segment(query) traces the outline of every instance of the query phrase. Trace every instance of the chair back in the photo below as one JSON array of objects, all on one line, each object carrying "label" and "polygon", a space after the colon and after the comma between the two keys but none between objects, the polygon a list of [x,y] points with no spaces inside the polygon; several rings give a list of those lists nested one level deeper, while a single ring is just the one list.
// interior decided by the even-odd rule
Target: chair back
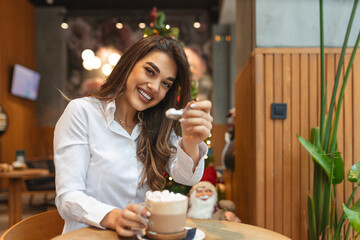
[{"label": "chair back", "polygon": [[57,210],[50,210],[52,211],[47,211],[30,217],[23,220],[14,225],[4,232],[0,239],[1,240],[47,240],[62,234],[63,227],[64,225],[64,221],[59,214]]}]

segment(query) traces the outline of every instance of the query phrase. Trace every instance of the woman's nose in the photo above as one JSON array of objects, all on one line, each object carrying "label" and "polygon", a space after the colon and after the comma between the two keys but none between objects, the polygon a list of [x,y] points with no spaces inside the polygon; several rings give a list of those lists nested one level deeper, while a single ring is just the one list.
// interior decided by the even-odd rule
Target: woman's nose
[{"label": "woman's nose", "polygon": [[160,88],[160,81],[153,81],[148,83],[148,87],[154,92],[158,92]]}]

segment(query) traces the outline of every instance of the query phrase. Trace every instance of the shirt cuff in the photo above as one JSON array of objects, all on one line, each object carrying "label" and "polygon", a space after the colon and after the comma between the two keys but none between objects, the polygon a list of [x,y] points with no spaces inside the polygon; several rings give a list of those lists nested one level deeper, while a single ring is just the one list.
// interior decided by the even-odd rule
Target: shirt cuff
[{"label": "shirt cuff", "polygon": [[99,224],[109,212],[116,208],[116,207],[105,204],[100,203],[91,210],[91,212],[90,212],[84,216],[85,220],[85,223],[88,225],[97,227],[103,229],[107,229]]},{"label": "shirt cuff", "polygon": [[185,176],[189,179],[191,179],[191,182],[196,182],[200,181],[201,177],[202,177],[205,163],[204,162],[205,157],[208,153],[208,149],[207,145],[203,142],[202,142],[198,144],[200,156],[200,159],[196,167],[194,173],[192,170],[194,165],[194,161],[187,155],[181,146],[182,146],[182,137],[177,143],[177,153],[180,157],[177,159],[181,159],[181,162],[178,162],[179,166],[179,169],[182,173]]}]

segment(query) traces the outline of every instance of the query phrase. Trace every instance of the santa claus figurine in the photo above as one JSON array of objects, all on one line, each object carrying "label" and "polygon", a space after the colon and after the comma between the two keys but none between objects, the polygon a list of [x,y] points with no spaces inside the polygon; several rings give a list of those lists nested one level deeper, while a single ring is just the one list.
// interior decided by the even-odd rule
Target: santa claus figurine
[{"label": "santa claus figurine", "polygon": [[236,222],[240,222],[239,218],[233,213],[235,206],[232,201],[228,200],[222,200],[225,206],[229,206],[229,204],[233,207],[220,209],[217,205],[217,191],[215,186],[216,184],[216,170],[211,166],[205,169],[204,174],[200,182],[196,184],[192,187],[190,191],[189,202],[189,207],[187,217],[191,218],[208,219],[213,219],[226,220]]}]

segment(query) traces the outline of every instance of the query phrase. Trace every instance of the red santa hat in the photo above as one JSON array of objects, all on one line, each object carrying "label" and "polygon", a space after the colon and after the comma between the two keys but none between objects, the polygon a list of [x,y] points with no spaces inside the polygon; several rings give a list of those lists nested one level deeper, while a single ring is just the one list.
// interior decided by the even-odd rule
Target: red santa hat
[{"label": "red santa hat", "polygon": [[204,170],[204,172],[203,176],[200,181],[191,188],[190,192],[200,187],[205,187],[211,189],[215,194],[216,192],[216,179],[217,177],[215,168],[212,166],[210,166]]}]

